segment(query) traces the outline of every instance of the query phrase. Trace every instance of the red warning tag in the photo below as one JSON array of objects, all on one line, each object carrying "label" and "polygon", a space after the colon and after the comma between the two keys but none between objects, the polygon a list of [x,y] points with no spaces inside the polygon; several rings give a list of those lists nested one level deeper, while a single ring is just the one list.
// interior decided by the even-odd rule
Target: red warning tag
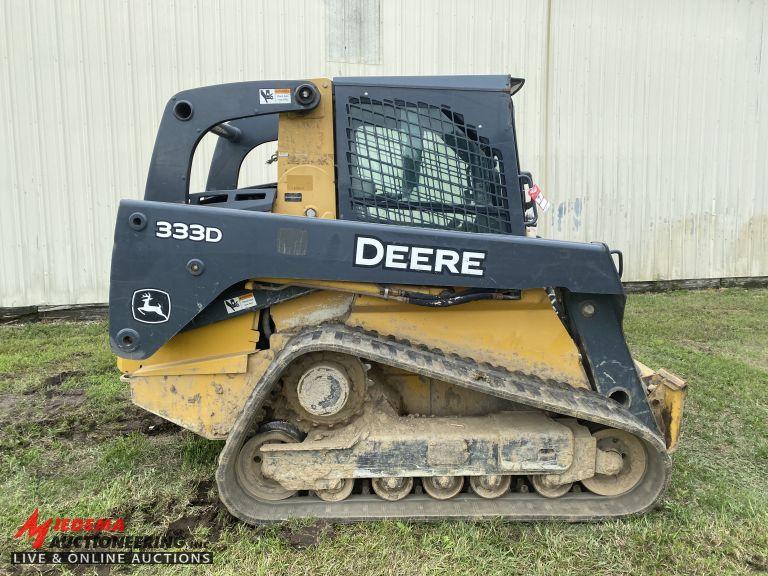
[{"label": "red warning tag", "polygon": [[550,206],[550,202],[545,198],[539,186],[535,184],[527,190],[531,199],[531,200],[535,201],[537,205],[542,212],[547,212]]}]

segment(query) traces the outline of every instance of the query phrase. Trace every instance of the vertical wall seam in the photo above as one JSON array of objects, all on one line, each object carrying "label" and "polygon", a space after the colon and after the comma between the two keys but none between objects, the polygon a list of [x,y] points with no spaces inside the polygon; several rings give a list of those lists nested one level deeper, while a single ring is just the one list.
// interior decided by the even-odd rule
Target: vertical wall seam
[{"label": "vertical wall seam", "polygon": [[553,74],[552,65],[552,38],[551,29],[552,7],[552,0],[547,0],[546,4],[544,56],[543,93],[544,106],[543,107],[543,120],[542,125],[543,129],[542,142],[542,172],[541,177],[542,185],[546,191],[550,183],[549,172],[550,165],[549,156],[549,141],[550,115],[552,114],[550,98],[550,88]]}]

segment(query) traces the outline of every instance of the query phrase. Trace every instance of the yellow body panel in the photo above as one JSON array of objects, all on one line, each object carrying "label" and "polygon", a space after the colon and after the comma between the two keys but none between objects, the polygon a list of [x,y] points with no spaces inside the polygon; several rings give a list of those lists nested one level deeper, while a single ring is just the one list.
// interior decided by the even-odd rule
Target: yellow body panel
[{"label": "yellow body panel", "polygon": [[520,301],[506,300],[491,300],[474,302],[446,308],[431,308],[363,296],[358,297],[346,324],[405,339],[450,353],[454,353],[514,370],[520,370],[546,378],[556,378],[577,387],[589,388],[589,382],[581,363],[579,351],[553,310],[545,290],[525,290]]},{"label": "yellow body panel", "polygon": [[[393,336],[497,365],[567,382],[576,387],[589,387],[576,347],[552,309],[544,290],[525,290],[520,301],[482,301],[446,308],[429,308],[368,296],[335,291],[319,290],[308,295],[275,305],[270,309],[277,332],[270,337],[271,350],[257,350],[258,332],[254,328],[258,314],[247,314],[179,334],[148,359],[141,361],[119,360],[119,367],[130,375],[132,398],[137,405],[208,438],[222,438],[226,436],[254,386],[285,341],[285,334],[306,326],[335,321]],[[413,406],[432,406],[440,390],[439,383],[429,384],[417,376],[404,373],[398,377],[408,388]]]},{"label": "yellow body panel", "polygon": [[679,441],[684,403],[687,392],[687,384],[683,379],[663,369],[661,369],[651,377],[649,387],[652,391],[649,395],[650,406],[665,438],[668,452],[675,452]]},{"label": "yellow body panel", "polygon": [[248,353],[236,353],[228,355],[216,356],[205,359],[194,358],[190,360],[160,364],[151,364],[137,369],[132,374],[145,376],[156,375],[178,375],[223,374],[235,374],[247,372]]},{"label": "yellow body panel", "polygon": [[234,374],[217,373],[186,375],[145,375],[140,372],[134,374],[130,377],[132,402],[162,417],[209,439],[221,439],[227,436],[254,386],[274,358],[274,350],[265,350],[247,357],[247,367],[242,373]]},{"label": "yellow body panel", "polygon": [[[335,164],[333,111],[333,98],[330,80],[322,78],[312,80],[320,94],[320,104],[310,112],[283,113],[279,115],[278,134],[278,189],[272,212],[297,216],[305,216],[308,209],[314,210],[317,217],[332,219],[336,218]],[[300,201],[286,201],[286,198],[294,200],[298,199],[300,194]]]},{"label": "yellow body panel", "polygon": [[253,327],[258,314],[245,314],[240,316],[178,334],[148,359],[140,361],[118,359],[118,367],[129,375],[132,399],[135,404],[208,438],[222,438],[226,436],[252,388],[258,369],[262,373],[273,356],[272,350],[253,355],[259,335]]},{"label": "yellow body panel", "polygon": [[[229,362],[227,358],[236,355],[246,355],[255,350],[260,335],[254,326],[259,315],[252,313],[239,316],[192,330],[177,334],[149,358],[142,360],[117,359],[118,368],[124,372],[133,373],[141,369],[156,369],[163,365],[171,365],[177,367],[181,364],[188,364],[203,361],[215,360],[221,357],[221,362]],[[218,370],[215,363],[208,368]],[[218,373],[209,371],[204,373]]]},{"label": "yellow body panel", "polygon": [[410,414],[416,414],[442,416],[480,416],[498,412],[504,409],[502,401],[496,397],[492,396],[412,373],[398,368],[381,366],[372,376],[375,380],[379,373],[383,375],[387,382],[398,392],[402,407]]},{"label": "yellow body panel", "polygon": [[290,332],[305,326],[311,326],[334,320],[339,320],[347,315],[351,307],[354,297],[353,295],[339,292],[325,291],[317,291],[295,299],[280,303],[271,307],[270,312],[277,332]]}]

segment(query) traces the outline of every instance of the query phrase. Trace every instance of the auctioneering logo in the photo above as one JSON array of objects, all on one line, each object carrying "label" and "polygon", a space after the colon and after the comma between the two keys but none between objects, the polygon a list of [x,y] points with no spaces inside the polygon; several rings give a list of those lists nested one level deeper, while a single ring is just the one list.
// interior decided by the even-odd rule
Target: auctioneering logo
[{"label": "auctioneering logo", "polygon": [[73,518],[65,517],[49,518],[40,525],[39,520],[39,510],[37,507],[13,537],[19,539],[23,538],[26,532],[28,538],[33,539],[32,547],[38,550],[42,546],[52,526],[54,531],[59,532],[124,532],[124,520],[120,518]]},{"label": "auctioneering logo", "polygon": [[[17,539],[31,539],[33,550],[11,553],[11,563],[15,565],[119,565],[169,564],[188,565],[209,564],[213,563],[213,553],[206,549],[206,544],[200,540],[191,541],[183,536],[173,532],[157,535],[126,535],[124,518],[88,518],[52,517],[41,521],[37,507],[13,536]],[[51,531],[58,533],[46,542]]]}]

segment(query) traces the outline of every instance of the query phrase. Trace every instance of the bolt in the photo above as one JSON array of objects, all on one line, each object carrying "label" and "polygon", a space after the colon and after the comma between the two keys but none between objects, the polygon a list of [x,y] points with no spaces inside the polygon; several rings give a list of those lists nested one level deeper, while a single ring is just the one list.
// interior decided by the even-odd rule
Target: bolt
[{"label": "bolt", "polygon": [[392,490],[396,490],[402,487],[403,483],[403,479],[396,477],[389,477],[384,480],[384,484],[387,489]]},{"label": "bolt", "polygon": [[201,275],[204,271],[204,264],[201,260],[197,259],[190,259],[187,264],[186,267],[189,273],[195,276]]},{"label": "bolt", "polygon": [[116,336],[118,344],[123,350],[132,351],[138,347],[139,341],[139,335],[134,329],[123,329],[118,332]]},{"label": "bolt", "polygon": [[490,490],[495,488],[499,486],[501,482],[501,475],[489,475],[481,477],[480,482],[483,487]]},{"label": "bolt", "polygon": [[555,488],[559,486],[558,482],[550,475],[541,475],[540,478],[541,483],[544,487],[551,488]]},{"label": "bolt", "polygon": [[308,217],[313,218],[317,217],[317,211],[313,208],[307,208],[305,212],[305,215]]},{"label": "bolt", "polygon": [[146,225],[147,221],[146,217],[143,213],[135,212],[130,215],[128,220],[129,226],[133,229],[138,231],[143,229]]},{"label": "bolt", "polygon": [[441,488],[446,489],[450,487],[452,483],[452,478],[449,476],[438,476],[434,478],[434,482],[437,486]]},{"label": "bolt", "polygon": [[581,305],[581,314],[586,318],[591,318],[596,312],[596,308],[594,304],[590,302],[587,302]]}]

